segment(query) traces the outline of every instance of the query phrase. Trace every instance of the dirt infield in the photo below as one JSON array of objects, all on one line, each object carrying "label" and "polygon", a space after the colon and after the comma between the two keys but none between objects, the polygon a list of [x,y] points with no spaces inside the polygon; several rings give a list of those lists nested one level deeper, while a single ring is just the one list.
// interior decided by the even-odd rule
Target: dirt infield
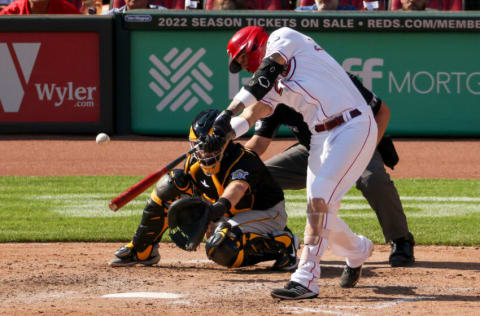
[{"label": "dirt infield", "polygon": [[[19,244],[0,244],[0,315],[292,315],[296,314],[311,315],[478,315],[480,308],[480,247],[415,247],[417,263],[409,268],[390,268],[387,262],[389,247],[377,244],[373,255],[365,265],[363,277],[355,289],[340,289],[338,282],[342,267],[342,259],[327,251],[322,267],[321,292],[317,299],[289,302],[272,299],[269,294],[271,288],[283,286],[289,277],[289,273],[274,273],[268,270],[270,263],[237,270],[228,270],[206,260],[203,247],[196,252],[184,252],[169,244],[160,244],[162,259],[155,267],[109,268],[106,264],[121,243],[23,243]],[[148,137],[114,137],[112,143],[105,146],[96,145],[92,137],[0,137],[0,175],[148,175],[189,148],[183,140],[159,140]],[[401,158],[400,164],[391,174],[393,178],[480,178],[480,141],[424,141],[396,140],[396,145]],[[266,157],[292,143],[291,141],[277,141],[267,153]],[[120,293],[125,295],[142,297],[108,297]]]},{"label": "dirt infield", "polygon": [[[160,139],[152,137],[113,137],[111,143],[103,146],[95,144],[94,135],[90,137],[73,137],[68,138],[56,136],[0,136],[0,175],[106,175],[147,175],[163,166],[177,157],[189,148],[188,142],[183,139]],[[399,139],[394,142],[400,157],[400,162],[390,174],[394,178],[480,178],[480,141],[474,140],[418,140]],[[275,153],[285,149],[294,142],[290,140],[275,140],[262,158],[267,159]]]}]

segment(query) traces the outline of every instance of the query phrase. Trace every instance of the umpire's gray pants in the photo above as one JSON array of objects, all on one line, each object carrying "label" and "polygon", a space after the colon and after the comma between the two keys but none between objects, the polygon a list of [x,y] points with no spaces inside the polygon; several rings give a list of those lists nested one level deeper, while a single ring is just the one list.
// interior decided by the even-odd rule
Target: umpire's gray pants
[{"label": "umpire's gray pants", "polygon": [[[368,166],[356,183],[356,187],[360,190],[376,214],[383,231],[386,242],[407,236],[408,232],[408,227],[407,222],[399,196],[393,182],[385,169],[383,161],[378,151],[376,150]],[[308,151],[306,147],[300,144],[296,144],[279,154],[264,162],[273,177],[284,190],[289,190],[302,189],[306,187],[306,178],[308,162]]]}]

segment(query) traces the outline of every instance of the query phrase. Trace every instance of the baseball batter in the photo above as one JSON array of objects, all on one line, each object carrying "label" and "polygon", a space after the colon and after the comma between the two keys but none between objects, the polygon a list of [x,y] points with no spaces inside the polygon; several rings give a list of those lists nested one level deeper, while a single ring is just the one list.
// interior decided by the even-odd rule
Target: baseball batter
[{"label": "baseball batter", "polygon": [[[263,28],[252,26],[240,29],[229,41],[227,51],[231,58],[229,69],[232,73],[243,69],[254,73],[253,77],[236,95],[226,110],[221,113],[214,124],[214,133],[202,140],[205,150],[215,150],[231,138],[243,135],[259,119],[270,115],[279,103],[288,104],[302,115],[312,134],[308,160],[307,181],[307,221],[304,234],[304,246],[299,266],[285,287],[272,290],[271,296],[283,299],[297,299],[314,298],[319,294],[318,279],[320,275],[320,260],[327,245],[338,255],[346,257],[346,266],[340,283],[354,286],[360,277],[361,266],[373,251],[373,243],[366,237],[354,234],[338,215],[341,199],[366,168],[375,149],[377,138],[377,126],[371,109],[343,69],[320,45],[304,34],[286,27],[276,30],[269,36]],[[243,110],[240,116],[231,117]]]},{"label": "baseball batter", "polygon": [[[379,132],[379,145],[366,169],[356,183],[357,187],[362,193],[376,213],[386,241],[390,243],[391,247],[389,262],[392,267],[402,267],[414,263],[414,237],[409,231],[407,221],[398,192],[385,169],[384,164],[393,169],[397,161],[391,158],[396,153],[392,141],[387,137],[381,137],[384,131],[388,122],[383,116],[390,117],[390,112],[387,105],[373,93],[363,86],[359,79],[353,75],[349,74],[352,81],[359,90],[367,103],[371,106],[376,120],[382,123],[378,126]],[[261,155],[265,152],[280,126],[284,125],[290,129],[299,142],[265,162],[271,174],[284,190],[299,189],[305,189],[311,133],[303,119],[302,115],[284,104],[279,104],[273,114],[256,122],[254,135],[244,146]]]}]

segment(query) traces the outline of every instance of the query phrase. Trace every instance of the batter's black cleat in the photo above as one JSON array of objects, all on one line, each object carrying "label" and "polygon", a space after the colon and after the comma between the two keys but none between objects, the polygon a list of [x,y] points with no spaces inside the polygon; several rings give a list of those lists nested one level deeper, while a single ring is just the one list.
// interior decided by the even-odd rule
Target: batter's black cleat
[{"label": "batter's black cleat", "polygon": [[287,233],[290,237],[291,235],[292,242],[285,252],[283,256],[275,261],[273,266],[272,266],[271,270],[276,271],[291,271],[295,270],[298,266],[299,262],[297,255],[297,251],[300,245],[300,241],[298,237],[292,233],[293,234]]},{"label": "batter's black cleat", "polygon": [[393,267],[403,267],[412,265],[415,261],[414,254],[414,246],[415,244],[413,236],[410,232],[407,238],[402,238],[396,239],[391,242],[392,249],[389,258],[389,264]]},{"label": "batter's black cleat", "polygon": [[109,262],[109,266],[114,267],[129,267],[134,265],[139,264],[146,266],[150,266],[159,262],[160,260],[159,248],[158,244],[153,245],[149,255],[144,259],[139,259],[143,254],[137,252],[134,248],[133,244],[130,243],[122,247],[114,253],[117,258],[115,258]]},{"label": "batter's black cleat", "polygon": [[345,265],[345,266],[340,279],[340,283],[339,283],[342,288],[353,288],[358,282],[361,276],[362,268],[362,266],[356,268],[352,268],[347,265]]},{"label": "batter's black cleat", "polygon": [[318,296],[318,294],[311,291],[306,287],[294,281],[291,281],[286,284],[284,288],[273,289],[271,292],[271,297],[287,300],[293,300],[310,299],[314,298]]}]

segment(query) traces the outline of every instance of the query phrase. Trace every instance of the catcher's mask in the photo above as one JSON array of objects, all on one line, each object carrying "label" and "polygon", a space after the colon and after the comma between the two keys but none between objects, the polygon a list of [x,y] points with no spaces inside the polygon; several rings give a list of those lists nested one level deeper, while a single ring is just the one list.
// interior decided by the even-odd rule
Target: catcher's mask
[{"label": "catcher's mask", "polygon": [[[190,128],[189,138],[191,149],[201,142],[200,141],[201,137],[213,134],[213,124],[216,118],[220,113],[218,110],[213,109],[209,110],[203,111],[194,119]],[[216,152],[206,152],[197,147],[193,155],[198,160],[203,171],[208,177],[219,172],[220,168],[220,163],[223,157],[224,152],[228,142]]]},{"label": "catcher's mask", "polygon": [[264,51],[269,35],[262,27],[256,26],[248,26],[241,29],[232,36],[227,46],[227,52],[231,60],[229,66],[229,71],[233,73],[238,73],[242,68],[240,64],[235,60],[239,55],[243,53],[245,54],[248,62],[248,66],[247,68],[248,72],[254,73],[259,67],[264,56]]}]

